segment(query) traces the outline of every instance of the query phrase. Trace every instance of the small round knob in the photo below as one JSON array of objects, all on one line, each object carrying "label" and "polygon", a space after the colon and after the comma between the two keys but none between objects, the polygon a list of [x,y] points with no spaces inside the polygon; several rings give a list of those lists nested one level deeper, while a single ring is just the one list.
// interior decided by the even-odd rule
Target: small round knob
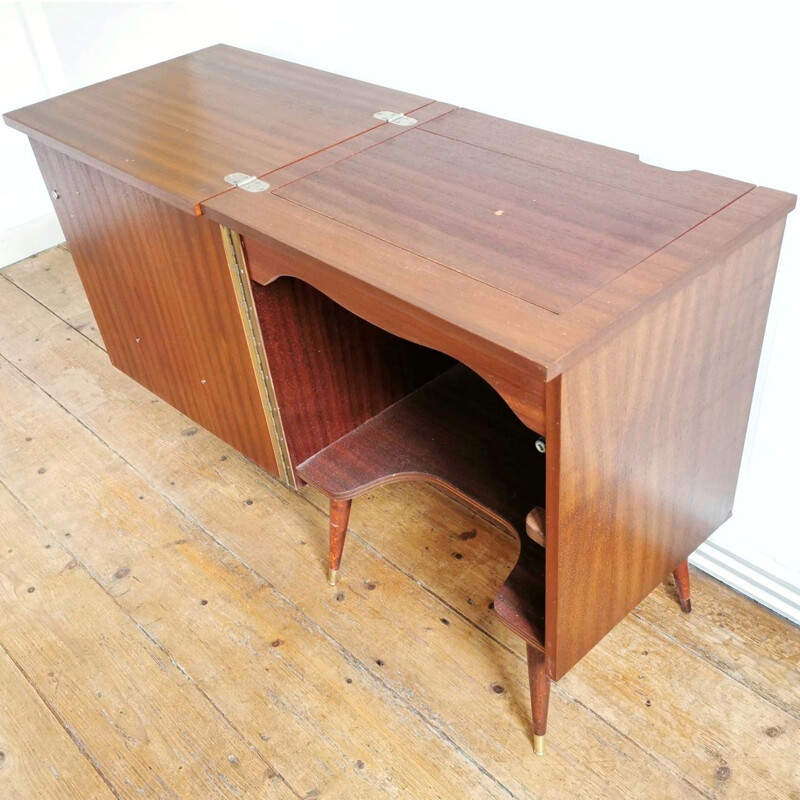
[{"label": "small round knob", "polygon": [[50,194],[51,197],[54,201],[59,199],[60,195],[58,191],[56,190],[52,190]]},{"label": "small round knob", "polygon": [[546,441],[543,437],[539,437],[535,443],[535,448],[539,453],[544,454],[546,451]]}]

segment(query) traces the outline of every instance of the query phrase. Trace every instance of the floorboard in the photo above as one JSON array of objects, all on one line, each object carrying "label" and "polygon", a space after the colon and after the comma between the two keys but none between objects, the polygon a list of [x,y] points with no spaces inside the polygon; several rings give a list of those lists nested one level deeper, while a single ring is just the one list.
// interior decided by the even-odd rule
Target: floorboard
[{"label": "floorboard", "polygon": [[[45,703],[4,649],[0,649],[0,783],[4,800],[26,800],[32,798],[79,797],[87,800],[113,800],[114,795],[81,749],[50,711]],[[2,553],[9,555],[7,547]]]},{"label": "floorboard", "polygon": [[[506,534],[430,487],[406,484],[381,489],[355,503],[339,587],[326,585],[326,503],[310,489],[295,494],[110,366],[68,252],[57,248],[0,272],[0,535],[3,543],[0,642],[11,661],[13,683],[0,694],[0,702],[35,703],[39,728],[48,731],[60,780],[101,781],[80,796],[117,797],[529,798],[800,797],[800,632],[790,624],[698,572],[693,572],[693,614],[680,614],[670,581],[658,589],[554,689],[547,758],[531,757],[523,648],[497,621],[488,604],[515,557],[516,544]],[[25,732],[9,739],[0,721],[0,748],[14,755],[0,764],[0,797],[28,797],[40,768]],[[53,661],[63,665],[57,693],[53,686]],[[20,589],[33,574],[43,590]]]},{"label": "floorboard", "polygon": [[[296,797],[269,763],[249,748],[246,741],[158,646],[152,642],[45,527],[35,522],[6,488],[0,495],[0,517],[6,521],[1,544],[7,555],[3,563],[3,586],[0,595],[0,642],[55,717],[74,737],[118,797],[183,797],[238,798],[247,790],[261,797],[285,800]],[[0,382],[7,387],[8,377],[0,364]],[[36,756],[35,751],[27,755],[30,763]]]}]

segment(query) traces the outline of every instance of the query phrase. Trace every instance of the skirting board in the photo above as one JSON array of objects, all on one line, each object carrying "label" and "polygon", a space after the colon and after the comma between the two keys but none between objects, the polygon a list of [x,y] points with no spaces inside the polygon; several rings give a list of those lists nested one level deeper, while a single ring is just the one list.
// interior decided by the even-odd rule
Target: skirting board
[{"label": "skirting board", "polygon": [[5,267],[64,242],[64,236],[57,220],[55,213],[50,213],[0,233],[0,268]]},{"label": "skirting board", "polygon": [[800,626],[800,589],[754,565],[748,563],[729,551],[708,540],[689,558],[691,564]]}]

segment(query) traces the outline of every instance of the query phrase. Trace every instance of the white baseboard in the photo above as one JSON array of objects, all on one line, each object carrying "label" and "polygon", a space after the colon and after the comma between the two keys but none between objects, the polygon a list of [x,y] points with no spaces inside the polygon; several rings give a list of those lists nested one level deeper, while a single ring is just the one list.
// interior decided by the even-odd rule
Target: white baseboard
[{"label": "white baseboard", "polygon": [[795,623],[800,625],[800,588],[744,560],[732,552],[716,544],[712,541],[706,541],[689,559],[691,564]]},{"label": "white baseboard", "polygon": [[63,242],[65,238],[54,212],[34,219],[8,230],[0,232],[0,269],[30,256],[48,249]]}]

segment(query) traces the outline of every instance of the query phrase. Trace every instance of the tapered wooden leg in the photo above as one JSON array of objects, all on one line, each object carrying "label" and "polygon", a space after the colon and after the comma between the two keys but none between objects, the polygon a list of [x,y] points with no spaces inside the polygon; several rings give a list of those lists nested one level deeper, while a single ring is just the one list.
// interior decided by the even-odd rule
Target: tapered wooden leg
[{"label": "tapered wooden leg", "polygon": [[330,539],[328,584],[336,585],[338,578],[338,574],[345,542],[352,500],[332,500],[330,502]]},{"label": "tapered wooden leg", "polygon": [[545,750],[544,746],[549,703],[550,687],[550,680],[545,671],[545,660],[544,653],[531,645],[527,645],[527,654],[533,729],[534,753],[539,756],[544,755]]},{"label": "tapered wooden leg", "polygon": [[690,585],[690,579],[688,561],[685,561],[676,568],[673,574],[681,608],[686,613],[691,612]]}]

